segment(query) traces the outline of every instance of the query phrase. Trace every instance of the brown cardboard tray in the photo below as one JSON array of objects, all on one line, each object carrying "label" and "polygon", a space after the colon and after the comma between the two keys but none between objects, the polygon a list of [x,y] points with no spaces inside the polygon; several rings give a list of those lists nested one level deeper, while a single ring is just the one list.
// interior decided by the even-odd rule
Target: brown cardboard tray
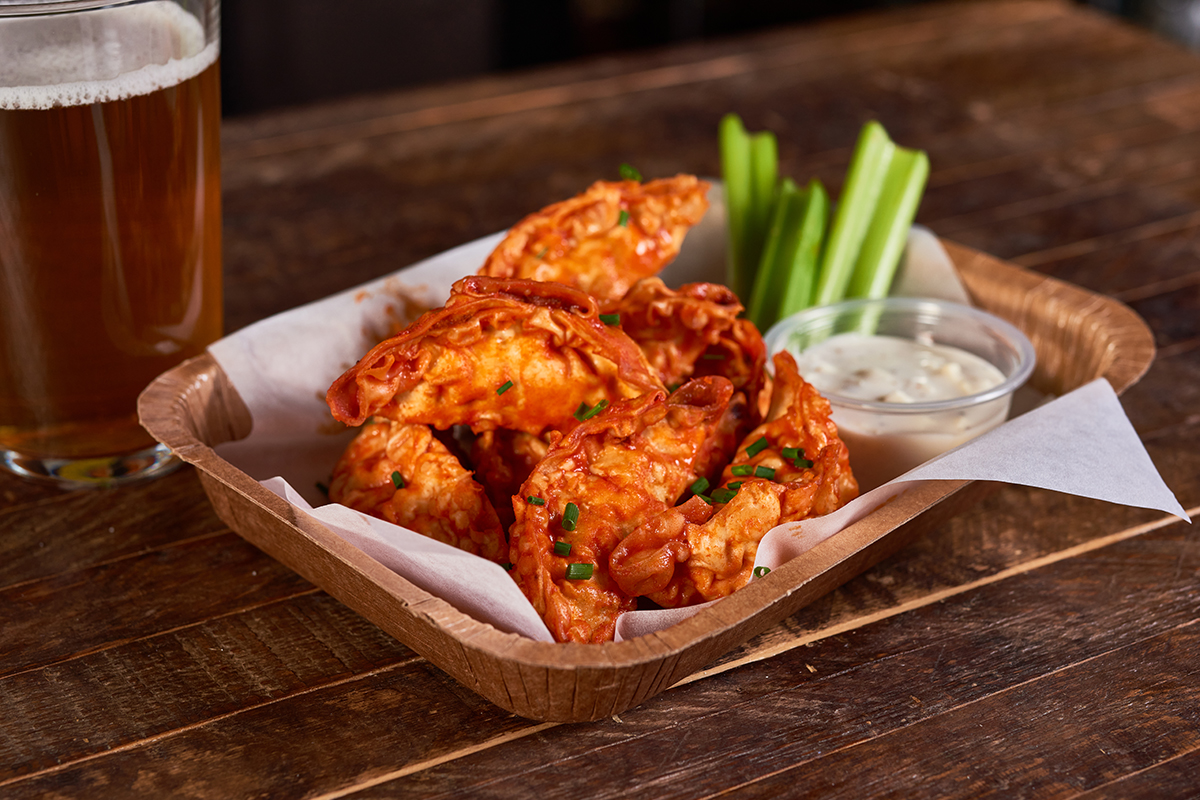
[{"label": "brown cardboard tray", "polygon": [[[251,426],[250,413],[215,360],[204,354],[156,378],[139,399],[140,417],[149,432],[195,468],[218,516],[244,538],[381,627],[472,690],[505,709],[535,720],[578,721],[604,718],[640,704],[893,553],[918,536],[978,501],[991,488],[985,483],[961,481],[920,484],[828,540],[739,591],[666,630],[626,641],[594,645],[541,643],[477,621],[386,568],[219,457],[212,448],[247,436]],[[1061,394],[1104,376],[1119,393],[1140,379],[1154,358],[1153,337],[1142,319],[1121,303],[949,242],[943,242],[975,304],[1021,327],[1035,345],[1039,363],[1030,383],[1042,393]]]}]

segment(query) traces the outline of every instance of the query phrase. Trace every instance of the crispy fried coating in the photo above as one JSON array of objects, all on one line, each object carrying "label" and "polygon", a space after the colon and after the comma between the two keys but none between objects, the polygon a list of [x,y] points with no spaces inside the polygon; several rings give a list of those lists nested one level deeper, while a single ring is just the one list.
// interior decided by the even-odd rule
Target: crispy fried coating
[{"label": "crispy fried coating", "polygon": [[[811,508],[785,506],[780,523],[831,513],[858,496],[858,486],[850,467],[848,450],[839,437],[828,400],[800,376],[795,360],[786,350],[774,356],[775,378],[767,421],[747,437],[733,463],[723,474],[724,481],[736,480],[732,473],[732,466],[743,463],[775,469],[774,481],[788,484],[809,479],[811,472],[818,481],[818,489],[812,500]],[[785,457],[781,452],[787,448],[799,448],[815,463],[812,468]],[[746,449],[765,436],[768,446],[753,457],[745,458]]]},{"label": "crispy fried coating", "polygon": [[375,415],[398,421],[427,424],[443,430],[460,423],[478,432],[503,428],[539,436],[550,430],[566,430],[577,424],[572,416],[581,406],[634,397],[663,388],[638,346],[618,328],[600,322],[596,301],[585,293],[559,284],[472,276],[455,283],[445,307],[426,313],[401,333],[377,345],[331,385],[326,398],[335,418],[354,426]]},{"label": "crispy fried coating", "polygon": [[578,196],[549,206],[519,221],[490,255],[479,274],[505,278],[522,278],[563,283],[578,288],[599,298],[614,299],[623,296],[639,278],[655,275],[676,256],[687,231],[699,221],[709,206],[706,197],[709,184],[689,174],[642,183],[635,181],[597,182]]},{"label": "crispy fried coating", "polygon": [[739,440],[760,421],[768,378],[766,371],[766,347],[758,330],[750,321],[739,317],[743,307],[733,292],[723,285],[708,283],[685,284],[676,290],[668,288],[657,276],[640,280],[621,300],[601,302],[602,312],[619,314],[621,327],[643,350],[651,366],[668,387],[675,386],[692,377],[719,375],[728,379],[745,399],[731,405],[726,433],[736,441],[722,443],[723,459],[713,459],[723,465]]},{"label": "crispy fried coating", "polygon": [[724,285],[709,283],[690,283],[673,290],[656,277],[640,280],[621,299],[600,302],[602,313],[619,313],[621,327],[642,349],[652,367],[668,387],[694,376],[719,375],[730,379],[736,389],[756,398],[766,379],[766,347],[758,330],[751,321],[738,317],[744,308],[734,293]]},{"label": "crispy fried coating", "polygon": [[471,451],[471,459],[475,467],[477,477],[483,484],[506,530],[516,521],[512,509],[512,497],[518,493],[522,485],[548,451],[549,444],[545,439],[526,433],[504,429],[499,429],[492,431],[485,431],[475,438]]},{"label": "crispy fried coating", "polygon": [[[689,382],[668,397],[663,390],[614,404],[570,432],[551,447],[514,499],[516,521],[510,530],[511,560],[516,581],[558,641],[600,642],[612,639],[618,614],[633,607],[634,600],[618,588],[608,575],[609,555],[622,538],[641,524],[670,508],[695,479],[694,459],[720,419],[733,393],[731,384],[723,378],[711,377]],[[589,565],[593,571],[587,579],[567,578],[569,564]],[[568,503],[578,509],[578,519],[570,530]],[[555,542],[569,544],[569,555],[556,555]],[[528,497],[539,498],[544,504],[529,504]]]},{"label": "crispy fried coating", "polygon": [[[838,436],[828,401],[799,376],[794,359],[786,351],[775,356],[776,374],[768,419],[745,438],[732,464],[724,468],[721,491],[714,491],[712,506],[697,496],[645,523],[629,534],[610,554],[609,575],[624,593],[647,597],[664,607],[678,607],[725,597],[750,581],[758,545],[764,533],[777,525],[830,513],[858,496],[857,484],[849,467],[848,452]],[[722,498],[728,491],[737,491],[731,498]]]},{"label": "crispy fried coating", "polygon": [[507,543],[501,523],[483,488],[426,425],[402,423],[375,418],[366,424],[348,446],[334,468],[329,495],[331,500],[499,563],[507,561]]}]

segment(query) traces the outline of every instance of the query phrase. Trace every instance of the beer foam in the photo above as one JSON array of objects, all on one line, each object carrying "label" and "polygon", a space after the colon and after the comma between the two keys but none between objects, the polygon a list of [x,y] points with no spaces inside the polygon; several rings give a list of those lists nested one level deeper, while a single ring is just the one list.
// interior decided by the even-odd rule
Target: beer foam
[{"label": "beer foam", "polygon": [[6,54],[0,61],[0,110],[44,109],[107,102],[143,95],[181,83],[196,76],[217,60],[220,45],[215,41],[205,45],[205,31],[200,21],[173,2],[164,1],[39,18],[0,18],[0,51]]}]

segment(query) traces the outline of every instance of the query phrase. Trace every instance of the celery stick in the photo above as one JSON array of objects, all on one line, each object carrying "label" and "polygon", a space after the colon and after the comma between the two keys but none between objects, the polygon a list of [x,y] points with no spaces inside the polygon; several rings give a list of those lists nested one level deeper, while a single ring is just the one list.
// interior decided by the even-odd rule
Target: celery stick
[{"label": "celery stick", "polygon": [[788,276],[786,271],[791,262],[797,238],[796,222],[798,215],[793,209],[800,205],[803,200],[799,189],[791,178],[784,178],[778,189],[762,254],[750,297],[746,305],[746,315],[760,330],[764,330],[777,318],[779,301]]},{"label": "celery stick", "polygon": [[872,121],[864,126],[858,139],[822,258],[814,300],[815,305],[830,304],[843,299],[856,260],[882,188],[883,179],[895,148],[880,123]]},{"label": "celery stick", "polygon": [[846,295],[849,298],[877,298],[887,296],[901,257],[929,172],[929,160],[924,152],[897,147],[887,172],[876,209],[854,269]]},{"label": "celery stick", "polygon": [[720,120],[718,132],[719,148],[722,176],[724,183],[728,233],[727,256],[727,283],[734,288],[741,283],[743,272],[743,255],[747,233],[747,218],[751,202],[751,151],[750,140],[740,118],[734,114],[727,114]]},{"label": "celery stick", "polygon": [[764,131],[750,136],[751,168],[751,184],[749,208],[746,225],[746,236],[743,246],[743,268],[740,278],[740,284],[730,286],[740,298],[745,298],[751,293],[755,275],[762,255],[771,222],[772,209],[777,194],[778,169],[777,140],[772,132]]},{"label": "celery stick", "polygon": [[781,318],[809,306],[815,283],[816,268],[827,225],[829,206],[828,196],[820,182],[814,179],[803,189],[799,189],[787,177],[782,182],[772,219],[772,224],[746,315],[763,332]]},{"label": "celery stick", "polygon": [[817,269],[825,236],[829,213],[829,198],[823,186],[815,177],[804,190],[805,199],[803,212],[797,224],[796,243],[786,282],[782,291],[777,317],[770,324],[812,305],[812,299],[816,286]]}]

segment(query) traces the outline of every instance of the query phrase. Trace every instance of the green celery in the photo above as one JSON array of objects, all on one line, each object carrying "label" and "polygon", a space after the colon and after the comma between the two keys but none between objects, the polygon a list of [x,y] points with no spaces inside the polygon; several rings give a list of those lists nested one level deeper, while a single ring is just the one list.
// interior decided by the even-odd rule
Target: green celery
[{"label": "green celery", "polygon": [[827,195],[821,183],[814,178],[804,189],[799,189],[790,178],[785,178],[781,184],[753,292],[745,314],[761,330],[766,330],[779,319],[809,305],[814,287],[816,267],[827,224],[829,204]]},{"label": "green celery", "polygon": [[746,307],[746,316],[761,330],[766,330],[778,317],[779,303],[787,277],[786,270],[792,261],[797,241],[799,210],[804,201],[802,194],[792,179],[784,177],[778,190],[768,231],[752,292]]},{"label": "green celery", "polygon": [[821,183],[814,177],[805,189],[806,201],[803,213],[798,224],[797,242],[780,303],[777,319],[783,318],[810,306],[816,286],[818,265],[826,235],[830,205],[828,195]]},{"label": "green celery", "polygon": [[924,152],[897,147],[889,165],[876,209],[854,269],[846,294],[846,298],[879,298],[887,296],[899,264],[929,173],[929,160]]},{"label": "green celery", "polygon": [[734,114],[727,114],[720,121],[718,132],[721,169],[724,184],[728,234],[727,259],[727,283],[735,289],[742,282],[743,268],[743,255],[747,233],[747,218],[751,203],[751,152],[750,139],[739,117]]},{"label": "green celery", "polygon": [[822,257],[813,303],[817,305],[831,304],[843,299],[856,261],[882,189],[883,180],[895,148],[884,129],[878,122],[873,121],[864,125],[857,142]]},{"label": "green celery", "polygon": [[720,122],[718,133],[722,176],[725,184],[725,197],[729,233],[727,283],[740,298],[749,296],[770,222],[778,178],[778,150],[775,135],[767,131],[749,135],[737,114],[727,114]]},{"label": "green celery", "polygon": [[778,178],[778,161],[777,140],[773,133],[766,131],[750,135],[751,155],[751,187],[749,212],[747,222],[747,235],[743,250],[743,267],[740,286],[731,287],[740,298],[749,296],[761,258],[770,223],[777,190]]}]

